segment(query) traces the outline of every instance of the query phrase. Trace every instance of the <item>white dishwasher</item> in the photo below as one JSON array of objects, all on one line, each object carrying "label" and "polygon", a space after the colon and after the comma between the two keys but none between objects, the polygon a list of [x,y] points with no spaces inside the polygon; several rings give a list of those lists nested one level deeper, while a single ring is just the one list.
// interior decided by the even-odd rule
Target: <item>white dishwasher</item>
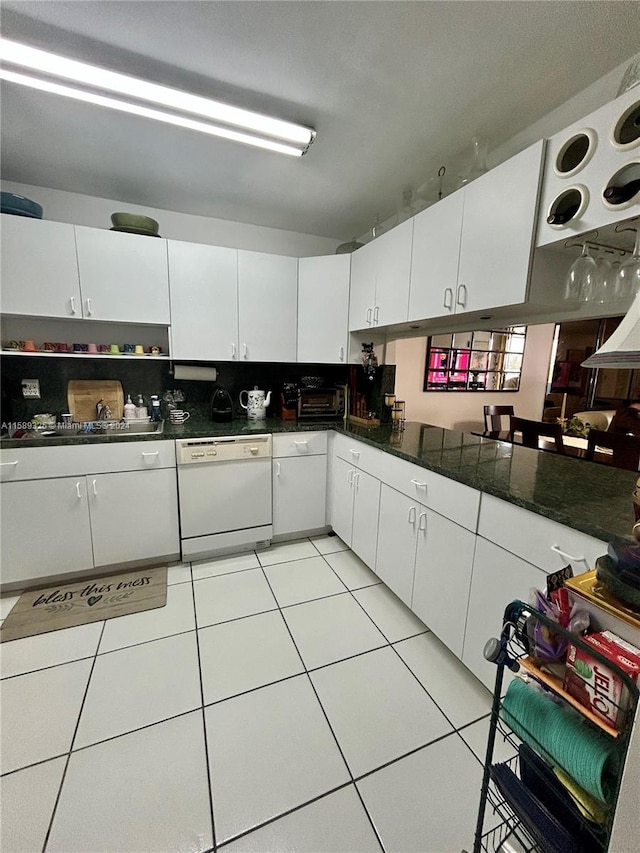
[{"label": "white dishwasher", "polygon": [[176,441],[182,558],[192,560],[249,547],[268,544],[272,536],[272,477],[271,473],[272,437],[268,434],[256,434],[207,438],[181,439]]}]

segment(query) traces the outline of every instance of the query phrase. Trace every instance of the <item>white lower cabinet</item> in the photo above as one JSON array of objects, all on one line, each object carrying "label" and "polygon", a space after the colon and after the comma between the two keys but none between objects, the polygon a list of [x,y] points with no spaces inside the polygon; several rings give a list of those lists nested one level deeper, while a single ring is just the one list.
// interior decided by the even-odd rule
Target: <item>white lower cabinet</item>
[{"label": "white lower cabinet", "polygon": [[462,656],[462,661],[488,688],[493,689],[497,667],[483,658],[483,648],[489,638],[498,636],[506,607],[513,599],[528,600],[530,587],[544,587],[546,580],[545,572],[502,548],[478,536],[473,564],[473,572],[468,603],[467,617]]},{"label": "white lower cabinet", "polygon": [[336,457],[334,461],[332,488],[332,514],[331,523],[334,530],[369,567],[375,567],[376,559],[380,497],[380,483],[376,478]]},{"label": "white lower cabinet", "polygon": [[3,584],[13,583],[51,575],[84,570],[94,565],[85,476],[76,478],[62,478],[2,483],[2,498],[0,560],[2,569],[1,578]]},{"label": "white lower cabinet", "polygon": [[376,575],[407,605],[411,606],[413,592],[414,574],[419,516],[425,511],[423,507],[390,487],[382,485],[381,489],[377,554],[375,566]]},{"label": "white lower cabinet", "polygon": [[476,535],[432,510],[422,508],[419,513],[413,592],[411,607],[416,614],[451,651],[460,658],[462,657],[469,594],[472,575]]},{"label": "white lower cabinet", "polygon": [[[2,483],[1,544],[2,584],[33,581],[42,578],[153,558],[177,558],[180,552],[179,539],[177,488],[175,467],[160,468],[148,467],[141,470],[24,480]],[[50,448],[55,451],[68,448]]]},{"label": "white lower cabinet", "polygon": [[326,523],[326,495],[327,461],[326,455],[302,456],[278,458],[273,460],[273,532],[274,536],[314,530],[325,527]]}]

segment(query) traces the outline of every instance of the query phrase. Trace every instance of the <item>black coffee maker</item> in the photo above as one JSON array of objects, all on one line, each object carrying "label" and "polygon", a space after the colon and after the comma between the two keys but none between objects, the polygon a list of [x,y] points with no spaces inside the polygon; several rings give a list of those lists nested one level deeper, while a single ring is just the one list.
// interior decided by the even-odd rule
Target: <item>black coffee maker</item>
[{"label": "black coffee maker", "polygon": [[211,401],[211,420],[215,422],[231,422],[233,415],[232,399],[228,392],[223,387],[219,387],[214,390]]}]

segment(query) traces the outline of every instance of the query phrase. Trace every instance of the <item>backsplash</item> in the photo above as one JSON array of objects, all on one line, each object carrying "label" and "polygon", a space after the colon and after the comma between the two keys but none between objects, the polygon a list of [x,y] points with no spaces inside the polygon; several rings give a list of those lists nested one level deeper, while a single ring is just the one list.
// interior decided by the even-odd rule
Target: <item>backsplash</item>
[{"label": "backsplash", "polygon": [[[2,407],[1,418],[3,424],[30,420],[34,414],[48,412],[58,415],[68,411],[67,385],[70,380],[84,379],[89,380],[116,379],[122,383],[125,396],[130,394],[134,402],[141,393],[148,405],[151,394],[159,394],[161,398],[166,391],[178,388],[186,398],[180,405],[195,417],[209,419],[211,395],[216,387],[224,387],[232,398],[235,418],[246,417],[239,403],[240,390],[256,387],[273,392],[267,416],[277,418],[280,414],[280,393],[285,382],[300,382],[302,376],[323,377],[326,386],[343,385],[349,381],[349,365],[259,363],[241,364],[230,362],[215,363],[218,374],[216,383],[205,381],[175,380],[170,370],[171,362],[147,357],[139,359],[108,359],[76,357],[31,357],[3,355],[1,366]],[[371,384],[372,399],[377,401],[384,392],[394,391],[395,366],[379,367],[375,382]],[[22,398],[22,379],[39,379],[41,398]],[[162,415],[167,416],[167,404],[162,401]]]}]

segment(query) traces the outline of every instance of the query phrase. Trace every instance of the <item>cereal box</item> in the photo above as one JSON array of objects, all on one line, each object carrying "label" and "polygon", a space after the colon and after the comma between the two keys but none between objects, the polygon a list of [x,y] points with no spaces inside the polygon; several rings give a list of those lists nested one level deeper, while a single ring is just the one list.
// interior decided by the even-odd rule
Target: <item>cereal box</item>
[{"label": "cereal box", "polygon": [[[567,653],[564,689],[582,704],[610,726],[620,729],[624,727],[626,719],[626,712],[630,704],[630,696],[618,673],[598,661],[585,650],[570,642]],[[608,631],[589,634],[582,640],[610,660],[636,683],[640,680],[640,650]]]}]

